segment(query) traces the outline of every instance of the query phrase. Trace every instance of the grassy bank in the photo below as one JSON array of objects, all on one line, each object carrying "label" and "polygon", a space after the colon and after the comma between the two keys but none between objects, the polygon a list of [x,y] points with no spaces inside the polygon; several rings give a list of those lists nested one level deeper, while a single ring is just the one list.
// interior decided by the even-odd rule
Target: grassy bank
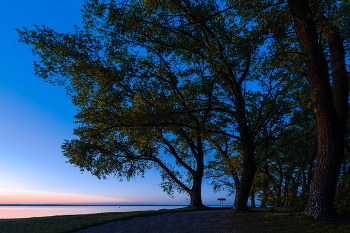
[{"label": "grassy bank", "polygon": [[[99,225],[109,221],[115,220],[123,218],[128,218],[139,215],[143,216],[159,214],[170,212],[179,211],[192,211],[198,209],[187,207],[183,208],[175,209],[152,211],[145,211],[123,212],[105,213],[95,214],[73,215],[58,216],[44,217],[26,218],[18,219],[0,219],[0,233],[49,233],[64,233],[76,231],[90,226]],[[209,209],[215,209],[214,207]]]},{"label": "grassy bank", "polygon": [[107,213],[97,214],[75,215],[60,216],[44,217],[31,218],[15,219],[0,219],[0,233],[23,233],[27,232],[32,233],[58,233],[69,232],[86,227],[90,225],[96,225],[113,220],[121,218],[130,217],[140,214],[143,214],[147,212],[124,212],[119,213]]},{"label": "grassy bank", "polygon": [[239,212],[231,210],[227,214],[228,219],[230,220],[229,224],[239,231],[239,233],[269,233],[273,232],[280,233],[350,233],[350,217],[341,217],[326,221],[316,220],[314,218],[293,212],[289,212],[282,208],[277,208],[272,211],[268,209],[258,209],[248,212]]},{"label": "grassy bank", "polygon": [[[258,209],[248,212],[244,212],[228,211],[226,215],[227,219],[226,223],[228,227],[240,233],[272,233],[270,232],[282,233],[350,233],[350,217],[339,218],[328,221],[324,221],[316,220],[312,218],[292,212],[285,211],[284,209],[275,209],[273,212],[268,209]],[[144,216],[177,211],[190,211],[198,209],[185,207],[187,208],[153,211],[145,211],[125,212],[78,215],[59,216],[19,219],[0,219],[0,233],[22,233],[26,232],[33,233],[57,233],[70,232],[90,226],[97,225],[110,221],[122,218],[129,218],[138,215]],[[210,209],[218,209],[216,208],[207,208]]]}]

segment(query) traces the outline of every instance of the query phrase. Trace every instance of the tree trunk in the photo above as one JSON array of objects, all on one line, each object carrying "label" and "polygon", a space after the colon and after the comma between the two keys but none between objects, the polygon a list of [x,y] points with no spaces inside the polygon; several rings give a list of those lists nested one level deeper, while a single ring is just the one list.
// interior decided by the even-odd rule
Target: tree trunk
[{"label": "tree trunk", "polygon": [[193,178],[193,183],[190,195],[190,206],[197,207],[203,207],[202,198],[201,193],[202,187],[203,169],[202,171],[198,171],[197,169],[196,173]]},{"label": "tree trunk", "polygon": [[316,28],[318,23],[314,18],[308,0],[289,0],[288,4],[294,18],[294,23],[300,47],[306,58],[306,62],[307,78],[309,82],[314,105],[318,131],[318,157],[311,187],[309,199],[304,214],[319,218],[330,217],[333,213],[333,203],[341,164],[344,152],[344,140],[347,116],[348,87],[343,44],[339,34],[334,27],[329,29],[327,37],[332,60],[332,74],[333,94],[327,67],[330,65],[326,62],[324,51]]},{"label": "tree trunk", "polygon": [[243,143],[243,168],[242,175],[240,183],[240,186],[236,187],[236,192],[234,202],[233,209],[238,210],[249,210],[248,203],[248,201],[256,169],[256,167],[254,157],[254,150],[253,143]]},{"label": "tree trunk", "polygon": [[267,207],[267,191],[268,187],[264,187],[262,191],[263,192],[262,195],[260,207]]},{"label": "tree trunk", "polygon": [[252,208],[256,208],[255,199],[255,193],[254,189],[252,189],[250,195],[250,201],[251,199],[250,203],[250,207]]},{"label": "tree trunk", "polygon": [[277,182],[274,186],[274,188],[276,195],[276,200],[274,202],[274,207],[280,207],[281,200],[281,196],[282,190],[281,191],[282,186],[281,188],[282,185],[280,181],[279,181],[277,185]]},{"label": "tree trunk", "polygon": [[267,160],[265,160],[265,165],[263,167],[263,172],[264,176],[262,178],[262,194],[260,207],[267,207],[267,198],[269,186],[269,181],[267,177],[270,176],[269,172],[269,168]]},{"label": "tree trunk", "polygon": [[204,172],[204,154],[202,150],[201,151],[201,146],[198,147],[200,151],[197,151],[196,155],[196,159],[197,165],[196,170],[192,173],[193,177],[192,190],[191,188],[190,199],[190,206],[197,207],[204,207],[203,203],[202,202],[202,194],[201,196],[202,188],[202,183]]},{"label": "tree trunk", "polygon": [[[290,199],[296,199],[296,193],[293,192],[293,188],[294,180],[292,175],[291,173],[287,175],[284,182],[284,188],[283,199],[281,203],[282,206],[287,206],[289,202]],[[290,189],[289,185],[290,181],[292,184],[292,189]]]}]

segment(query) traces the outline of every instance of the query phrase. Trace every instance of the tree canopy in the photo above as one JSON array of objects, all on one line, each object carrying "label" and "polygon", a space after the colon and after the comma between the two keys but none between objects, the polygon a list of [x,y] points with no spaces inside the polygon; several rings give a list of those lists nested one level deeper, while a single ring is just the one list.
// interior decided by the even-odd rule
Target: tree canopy
[{"label": "tree canopy", "polygon": [[[35,26],[34,30],[19,29],[20,41],[33,45],[33,53],[40,58],[35,64],[35,71],[38,76],[56,85],[63,85],[79,110],[74,133],[79,138],[63,142],[63,152],[69,162],[101,178],[113,174],[120,178],[130,178],[137,175],[144,175],[148,169],[158,168],[163,179],[162,188],[172,196],[174,190],[189,193],[191,205],[202,206],[201,187],[203,178],[212,180],[215,190],[227,186],[235,193],[234,209],[248,210],[248,197],[256,195],[260,196],[262,204],[285,205],[297,199],[306,206],[305,213],[317,217],[329,216],[332,211],[338,177],[344,174],[341,166],[343,159],[348,107],[348,75],[346,67],[349,61],[349,32],[347,28],[349,3],[342,1],[242,1],[220,0],[201,1],[183,0],[135,0],[103,1],[92,0],[84,2],[83,11],[83,28],[76,27],[75,33],[60,33],[45,26]],[[222,183],[216,183],[217,177],[226,177]],[[346,179],[341,178],[341,184],[347,186]]]}]

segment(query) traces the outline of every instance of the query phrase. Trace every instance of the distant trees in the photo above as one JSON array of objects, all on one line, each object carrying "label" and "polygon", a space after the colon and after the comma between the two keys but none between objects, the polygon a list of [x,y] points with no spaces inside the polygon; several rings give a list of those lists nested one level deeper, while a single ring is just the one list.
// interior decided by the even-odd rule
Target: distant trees
[{"label": "distant trees", "polygon": [[[161,185],[167,193],[172,194],[174,190],[183,191],[191,196],[191,205],[202,206],[201,195],[202,178],[212,179],[215,190],[228,185],[235,195],[233,208],[240,210],[249,209],[247,203],[249,197],[260,196],[263,205],[287,205],[297,199],[302,203],[309,197],[304,213],[316,217],[326,217],[332,213],[337,181],[341,170],[341,184],[347,186],[346,166],[340,170],[343,159],[348,107],[348,82],[346,50],[348,34],[339,18],[347,20],[345,13],[350,4],[343,2],[285,1],[248,1],[214,0],[207,1],[175,0],[102,1],[92,0],[86,2],[83,9],[83,29],[77,28],[75,33],[59,33],[44,26],[31,30],[23,29],[19,31],[21,41],[34,46],[33,52],[41,59],[35,65],[36,74],[52,83],[65,86],[79,112],[76,117],[78,126],[74,133],[78,138],[64,143],[62,149],[69,161],[99,177],[114,174],[121,178],[144,174],[147,169],[159,168],[163,181]],[[312,116],[314,110],[316,122]],[[219,176],[223,182],[217,182]]]}]

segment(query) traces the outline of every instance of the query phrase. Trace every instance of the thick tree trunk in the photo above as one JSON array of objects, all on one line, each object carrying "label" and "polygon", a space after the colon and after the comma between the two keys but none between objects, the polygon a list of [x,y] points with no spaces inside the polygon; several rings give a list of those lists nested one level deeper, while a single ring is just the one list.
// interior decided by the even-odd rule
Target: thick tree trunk
[{"label": "thick tree trunk", "polygon": [[[294,18],[294,24],[301,49],[306,57],[306,62],[307,78],[310,84],[311,93],[314,101],[314,109],[316,117],[318,130],[318,155],[316,167],[313,178],[308,202],[304,213],[317,218],[330,217],[333,213],[333,203],[341,164],[344,152],[344,139],[347,116],[348,86],[345,65],[344,48],[339,33],[335,32],[333,28],[327,28],[334,31],[327,32],[327,37],[332,60],[332,68],[333,88],[336,93],[333,93],[330,82],[330,78],[327,67],[329,66],[326,61],[321,41],[316,29],[318,22],[314,19],[308,0],[289,0],[288,3]],[[326,22],[322,18],[323,24]]]},{"label": "thick tree trunk", "polygon": [[243,169],[240,184],[240,186],[236,187],[236,192],[233,207],[233,209],[238,210],[249,210],[248,203],[248,201],[251,189],[255,174],[256,168],[256,166],[254,158],[254,148],[253,143],[243,143],[243,166],[242,164]]},{"label": "thick tree trunk", "polygon": [[[192,190],[191,188],[190,199],[190,206],[199,207],[203,207],[202,198],[201,191],[202,193],[202,183],[204,172],[204,153],[202,149],[202,146],[201,141],[199,138],[198,143],[198,144],[196,148],[196,151],[193,151],[195,155],[196,161],[196,170],[192,173],[193,177]],[[193,149],[194,150],[194,147],[190,147]]]},{"label": "thick tree trunk", "polygon": [[202,182],[203,176],[204,166],[201,166],[201,168],[197,169],[193,177],[192,190],[191,188],[190,199],[190,206],[199,207],[203,207],[201,191],[202,191]]}]

